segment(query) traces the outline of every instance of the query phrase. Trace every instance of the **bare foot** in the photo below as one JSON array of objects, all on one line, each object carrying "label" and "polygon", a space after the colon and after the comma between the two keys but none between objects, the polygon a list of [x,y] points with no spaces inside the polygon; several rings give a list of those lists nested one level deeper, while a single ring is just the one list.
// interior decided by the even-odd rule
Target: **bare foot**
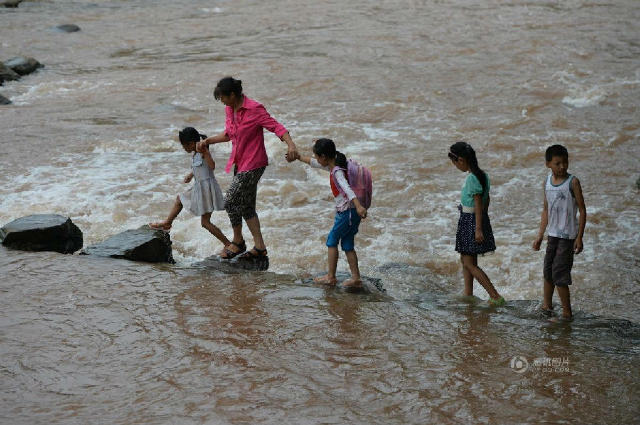
[{"label": "bare foot", "polygon": [[563,323],[570,322],[574,319],[573,318],[572,316],[567,316],[563,315],[560,317],[551,317],[547,319],[549,322],[554,323]]},{"label": "bare foot", "polygon": [[554,315],[554,312],[552,307],[548,307],[548,306],[543,305],[540,307],[540,311],[546,316],[550,316],[549,317]]},{"label": "bare foot", "polygon": [[171,228],[171,223],[165,220],[166,221],[154,222],[148,224],[148,225],[151,229],[158,230],[169,231]]},{"label": "bare foot", "polygon": [[345,288],[361,288],[362,286],[362,281],[359,279],[357,279],[350,278],[342,282],[342,286]]},{"label": "bare foot", "polygon": [[334,277],[329,277],[329,275],[324,275],[326,276],[318,277],[314,278],[314,283],[327,285],[334,286],[337,284],[337,279]]}]

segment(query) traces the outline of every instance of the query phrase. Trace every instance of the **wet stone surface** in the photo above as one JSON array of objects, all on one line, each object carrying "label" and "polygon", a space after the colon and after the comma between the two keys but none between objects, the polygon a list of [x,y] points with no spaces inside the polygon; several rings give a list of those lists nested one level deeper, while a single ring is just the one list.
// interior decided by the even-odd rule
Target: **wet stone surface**
[{"label": "wet stone surface", "polygon": [[214,255],[192,265],[224,272],[225,273],[239,273],[245,271],[266,271],[269,267],[269,256],[251,257],[245,257],[239,256],[229,260],[223,259],[218,255]]},{"label": "wet stone surface", "polygon": [[64,24],[56,27],[56,29],[60,31],[69,33],[76,32],[80,31],[80,27],[78,25],[72,24]]},{"label": "wet stone surface", "polygon": [[[383,286],[382,280],[383,279],[365,276],[361,276],[362,283],[362,287],[345,287],[341,284],[352,276],[348,273],[344,272],[337,272],[336,277],[338,282],[335,286],[336,290],[345,292],[370,294],[377,293],[385,293],[386,291]],[[309,285],[319,285],[314,282],[314,278],[324,276],[324,273],[313,277],[302,279],[302,284]]]},{"label": "wet stone surface", "polygon": [[131,229],[115,235],[98,244],[92,245],[82,250],[81,254],[126,259],[134,261],[152,262],[155,263],[161,262],[174,263],[172,252],[170,236],[167,232],[152,229],[145,225],[137,229]]},{"label": "wet stone surface", "polygon": [[7,224],[0,229],[0,237],[3,245],[13,249],[32,251],[53,251],[63,253],[72,253],[80,249],[83,243],[83,238],[82,231],[67,217],[55,214],[38,214],[19,218]]}]

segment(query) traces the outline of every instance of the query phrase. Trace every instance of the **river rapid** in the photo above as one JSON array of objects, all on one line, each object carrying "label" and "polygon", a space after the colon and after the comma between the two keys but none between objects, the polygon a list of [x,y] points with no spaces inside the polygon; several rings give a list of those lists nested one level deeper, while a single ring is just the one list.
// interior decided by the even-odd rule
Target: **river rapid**
[{"label": "river rapid", "polygon": [[[13,104],[0,106],[0,225],[32,213],[55,213],[69,216],[83,230],[85,247],[122,231],[165,217],[189,170],[190,159],[177,141],[177,130],[190,125],[211,136],[224,128],[224,108],[211,94],[217,80],[229,74],[243,81],[244,93],[260,102],[289,130],[300,151],[309,155],[314,138],[331,137],[341,151],[370,168],[374,178],[373,205],[355,240],[362,273],[383,282],[385,294],[350,294],[305,283],[326,268],[325,237],[334,219],[327,174],[284,159],[285,145],[269,132],[265,137],[270,164],[259,185],[257,207],[270,257],[269,272],[228,274],[192,265],[220,250],[220,246],[187,211],[178,216],[171,232],[175,265],[155,265],[86,256],[19,252],[0,247],[0,423],[219,424],[403,424],[636,423],[640,413],[640,284],[640,208],[636,181],[640,176],[640,9],[636,0],[604,1],[338,1],[34,0],[0,11],[0,60],[32,55],[46,67],[0,88]],[[569,172],[580,178],[588,211],[583,253],[575,257],[572,292],[573,322],[553,322],[538,313],[542,290],[542,252],[531,250],[540,220],[545,147],[559,142],[569,148]],[[492,180],[490,213],[498,251],[478,260],[508,303],[497,310],[486,307],[486,293],[476,283],[475,298],[461,298],[463,283],[458,254],[454,250],[460,188],[465,176],[447,159],[448,146],[460,139],[471,143]],[[216,175],[224,191],[231,181],[224,171],[231,145],[215,145]],[[216,211],[211,220],[230,236],[227,214]],[[79,33],[63,33],[54,27],[71,22],[80,26]],[[349,270],[342,254],[337,268]]]}]

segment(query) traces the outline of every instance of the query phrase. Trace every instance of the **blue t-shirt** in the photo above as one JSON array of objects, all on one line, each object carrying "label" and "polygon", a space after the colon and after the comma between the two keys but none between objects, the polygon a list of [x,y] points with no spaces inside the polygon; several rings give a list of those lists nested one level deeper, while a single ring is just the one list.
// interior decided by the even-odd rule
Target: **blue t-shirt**
[{"label": "blue t-shirt", "polygon": [[483,189],[482,185],[478,179],[473,173],[469,173],[466,179],[462,188],[461,197],[461,204],[466,207],[474,207],[474,195],[478,195],[483,194],[483,205],[487,205],[488,199],[489,198],[490,182],[488,174],[485,173],[487,190],[483,193]]}]

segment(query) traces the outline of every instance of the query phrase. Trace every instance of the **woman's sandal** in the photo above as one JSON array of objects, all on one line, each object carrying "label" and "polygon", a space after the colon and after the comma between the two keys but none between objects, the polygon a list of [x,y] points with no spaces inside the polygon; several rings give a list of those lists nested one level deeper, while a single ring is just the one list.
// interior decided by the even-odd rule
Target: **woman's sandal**
[{"label": "woman's sandal", "polygon": [[246,260],[264,257],[267,257],[267,249],[258,249],[258,248],[254,246],[251,250],[245,252],[239,259],[248,259]]},{"label": "woman's sandal", "polygon": [[165,222],[151,222],[153,223],[148,223],[149,228],[153,229],[154,230],[159,230],[167,232],[169,232],[171,228],[171,227],[170,223],[169,225],[165,224]]},{"label": "woman's sandal", "polygon": [[229,248],[225,247],[221,256],[220,254],[220,258],[229,260],[245,252],[246,250],[246,244],[244,240],[240,243],[236,243],[232,241],[231,244],[237,247],[239,251],[235,252],[230,250]]}]

